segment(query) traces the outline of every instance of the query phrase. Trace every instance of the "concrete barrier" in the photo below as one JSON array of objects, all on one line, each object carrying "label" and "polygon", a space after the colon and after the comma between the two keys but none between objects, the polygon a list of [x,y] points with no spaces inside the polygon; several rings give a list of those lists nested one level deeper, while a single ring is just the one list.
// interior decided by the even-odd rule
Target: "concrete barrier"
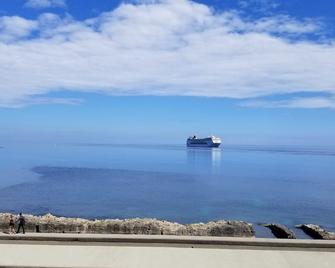
[{"label": "concrete barrier", "polygon": [[335,241],[327,240],[302,240],[298,239],[294,240],[284,240],[260,238],[231,238],[225,237],[181,236],[163,235],[159,236],[155,235],[119,235],[97,234],[37,234],[18,235],[8,235],[4,234],[0,235],[0,243],[41,243],[45,244],[52,243],[66,244],[71,243],[107,244],[124,243],[138,245],[143,245],[148,244],[153,245],[164,244],[165,246],[174,245],[172,246],[185,245],[212,246],[252,247],[273,248],[289,248],[312,249],[324,249],[335,250]]}]

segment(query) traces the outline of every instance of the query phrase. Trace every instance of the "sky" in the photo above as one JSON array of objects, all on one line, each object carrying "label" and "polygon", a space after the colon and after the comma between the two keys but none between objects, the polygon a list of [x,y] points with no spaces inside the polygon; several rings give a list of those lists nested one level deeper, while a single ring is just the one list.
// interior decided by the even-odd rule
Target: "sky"
[{"label": "sky", "polygon": [[331,0],[197,0],[131,0],[123,1],[89,0],[1,0],[0,8],[0,141],[18,141],[132,143],[184,143],[187,136],[195,134],[202,136],[219,135],[226,144],[329,145],[335,145],[335,2]]}]

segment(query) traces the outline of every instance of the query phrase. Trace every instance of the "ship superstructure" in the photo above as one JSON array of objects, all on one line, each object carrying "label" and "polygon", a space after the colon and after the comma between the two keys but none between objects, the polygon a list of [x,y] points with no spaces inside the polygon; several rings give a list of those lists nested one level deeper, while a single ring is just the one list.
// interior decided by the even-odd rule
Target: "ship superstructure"
[{"label": "ship superstructure", "polygon": [[218,137],[212,136],[204,138],[199,138],[195,135],[190,137],[187,140],[187,146],[190,147],[212,147],[216,148],[220,146],[221,142],[221,139]]}]

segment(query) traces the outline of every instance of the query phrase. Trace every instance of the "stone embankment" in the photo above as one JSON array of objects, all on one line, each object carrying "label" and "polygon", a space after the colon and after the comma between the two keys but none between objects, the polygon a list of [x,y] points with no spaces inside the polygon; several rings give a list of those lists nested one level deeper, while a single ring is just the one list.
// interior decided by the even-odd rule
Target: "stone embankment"
[{"label": "stone embankment", "polygon": [[[121,220],[117,219],[95,220],[89,220],[78,218],[73,218],[57,217],[50,214],[42,216],[24,215],[26,219],[26,231],[29,232],[56,233],[84,233],[107,234],[136,234],[159,235],[174,235],[197,236],[215,236],[238,237],[254,237],[255,233],[252,224],[241,221],[224,221],[224,220],[206,223],[182,224],[154,219],[142,219],[138,218]],[[10,214],[4,213],[0,215],[0,231],[7,232]]]},{"label": "stone embankment", "polygon": [[280,224],[271,223],[269,224],[262,224],[262,226],[269,228],[273,234],[276,238],[289,239],[296,239],[296,237],[294,233],[289,228],[285,226]]},{"label": "stone embankment", "polygon": [[306,234],[315,239],[316,239],[335,240],[335,232],[329,232],[324,229],[318,225],[312,224],[301,224],[303,225],[298,225],[295,227],[302,229]]}]

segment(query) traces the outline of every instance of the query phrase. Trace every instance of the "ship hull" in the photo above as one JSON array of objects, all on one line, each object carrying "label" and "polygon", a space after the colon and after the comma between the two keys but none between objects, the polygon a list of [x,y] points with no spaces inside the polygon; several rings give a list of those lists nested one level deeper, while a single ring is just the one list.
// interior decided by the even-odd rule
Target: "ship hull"
[{"label": "ship hull", "polygon": [[216,143],[214,144],[189,144],[188,142],[187,147],[196,147],[211,148],[217,148],[221,145]]},{"label": "ship hull", "polygon": [[217,148],[220,146],[221,142],[222,141],[218,138],[212,137],[208,138],[201,139],[197,138],[191,138],[187,139],[187,146],[190,147],[198,147],[213,148]]}]

